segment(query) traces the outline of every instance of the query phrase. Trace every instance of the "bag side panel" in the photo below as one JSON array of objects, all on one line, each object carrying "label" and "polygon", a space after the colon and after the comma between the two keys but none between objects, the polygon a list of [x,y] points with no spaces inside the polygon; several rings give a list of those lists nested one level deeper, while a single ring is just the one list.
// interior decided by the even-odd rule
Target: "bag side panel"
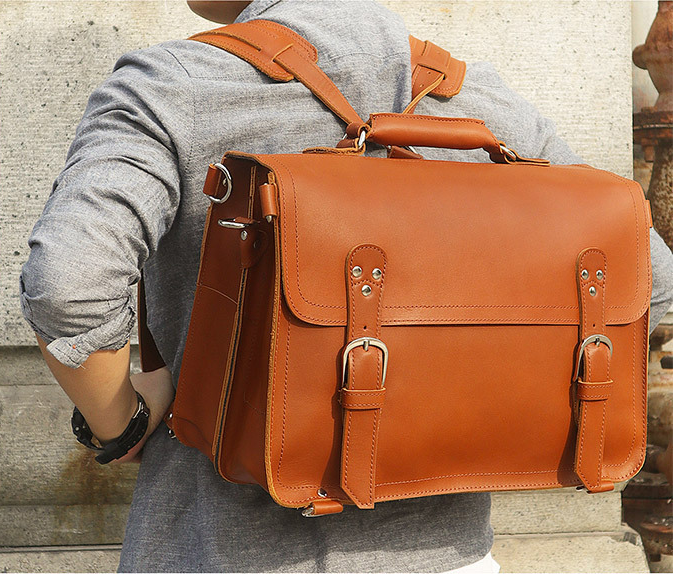
[{"label": "bag side panel", "polygon": [[231,343],[234,339],[241,278],[240,252],[238,235],[217,225],[218,219],[234,218],[248,212],[248,190],[250,183],[250,166],[240,162],[229,168],[237,186],[227,203],[210,205],[201,251],[201,260],[197,285],[173,412],[174,430],[180,442],[197,448],[213,460],[212,448],[217,418]]},{"label": "bag side panel", "polygon": [[[259,226],[259,232],[264,234],[264,239],[258,238],[265,251],[260,259],[247,272],[245,301],[243,310],[241,332],[230,393],[224,414],[223,430],[219,445],[218,470],[223,477],[233,482],[261,484],[266,489],[266,476],[264,462],[264,442],[266,422],[266,403],[272,335],[272,321],[274,302],[275,273],[273,227],[270,223],[262,222]],[[253,219],[263,221],[258,203],[254,204]],[[258,174],[255,188],[266,181],[266,175]]]}]

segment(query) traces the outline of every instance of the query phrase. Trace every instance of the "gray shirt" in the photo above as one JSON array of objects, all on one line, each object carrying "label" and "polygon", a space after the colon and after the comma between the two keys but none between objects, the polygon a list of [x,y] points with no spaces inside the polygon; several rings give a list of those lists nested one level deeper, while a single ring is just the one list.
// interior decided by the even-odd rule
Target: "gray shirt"
[{"label": "gray shirt", "polygon": [[[190,41],[173,41],[122,56],[111,76],[92,95],[61,174],[30,237],[31,255],[21,275],[21,299],[24,316],[59,361],[76,368],[95,350],[122,348],[136,322],[132,294],[143,267],[149,308],[148,323],[161,354],[177,383],[198,272],[200,245],[208,202],[201,192],[207,167],[229,149],[258,153],[298,152],[309,146],[336,144],[345,127],[299,82],[275,83],[245,62],[214,47]],[[203,454],[168,439],[161,426],[145,447],[122,554],[120,570],[337,571],[443,571],[473,562],[487,554],[492,542],[488,494],[460,494],[379,504],[374,512],[347,508],[342,514],[317,520],[302,519],[296,511],[277,507],[259,487],[230,485],[219,478]],[[321,66],[364,119],[372,112],[401,111],[411,99],[408,33],[399,17],[373,2],[255,0],[238,19],[272,19],[299,32],[317,47]],[[469,64],[463,90],[450,101],[424,97],[416,113],[482,118],[493,132],[523,156],[550,158],[556,164],[582,161],[556,136],[553,124],[505,85],[489,63]],[[652,300],[652,326],[665,312],[673,299],[673,256],[656,234],[652,233],[654,288]],[[483,151],[424,150],[426,158],[489,161]]]}]

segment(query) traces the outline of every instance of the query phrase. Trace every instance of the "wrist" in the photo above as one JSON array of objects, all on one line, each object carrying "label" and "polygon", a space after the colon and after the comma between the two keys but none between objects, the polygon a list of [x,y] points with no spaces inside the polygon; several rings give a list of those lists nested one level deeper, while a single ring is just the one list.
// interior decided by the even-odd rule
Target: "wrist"
[{"label": "wrist", "polygon": [[135,391],[129,379],[113,402],[105,406],[99,405],[95,412],[83,412],[92,433],[101,444],[106,444],[118,438],[125,430],[138,408],[138,399]]},{"label": "wrist", "polygon": [[150,411],[141,395],[136,390],[137,404],[136,409],[128,424],[119,436],[111,440],[105,441],[100,441],[98,446],[94,441],[94,436],[86,420],[76,406],[71,421],[73,432],[79,442],[88,448],[97,452],[96,461],[103,464],[125,457],[130,451],[141,444],[146,435],[150,416]]}]

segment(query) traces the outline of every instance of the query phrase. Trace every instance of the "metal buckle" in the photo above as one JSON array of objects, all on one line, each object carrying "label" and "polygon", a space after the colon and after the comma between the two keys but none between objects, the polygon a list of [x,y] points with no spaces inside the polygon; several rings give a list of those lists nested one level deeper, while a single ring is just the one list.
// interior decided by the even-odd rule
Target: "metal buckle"
[{"label": "metal buckle", "polygon": [[242,230],[247,228],[251,226],[251,223],[238,222],[233,219],[218,219],[218,225],[228,229],[233,229]]},{"label": "metal buckle", "polygon": [[580,367],[585,349],[588,345],[593,343],[597,345],[601,343],[607,345],[611,356],[613,352],[613,345],[611,340],[607,336],[599,334],[594,334],[585,338],[580,347],[577,356],[576,368],[573,380],[574,381],[578,380]]},{"label": "metal buckle", "polygon": [[346,379],[348,356],[351,351],[356,348],[361,346],[366,352],[371,345],[381,350],[383,355],[383,365],[381,387],[382,389],[385,383],[387,371],[389,351],[386,345],[380,339],[369,337],[361,337],[348,343],[344,350],[342,362],[343,363],[342,378],[342,387],[346,386]]},{"label": "metal buckle", "polygon": [[218,198],[208,195],[207,196],[210,201],[214,203],[219,204],[226,202],[229,198],[231,194],[233,187],[232,179],[231,175],[229,171],[225,166],[220,163],[216,163],[212,165],[221,171],[224,177],[222,181],[222,184],[225,189],[225,194],[222,198]]}]

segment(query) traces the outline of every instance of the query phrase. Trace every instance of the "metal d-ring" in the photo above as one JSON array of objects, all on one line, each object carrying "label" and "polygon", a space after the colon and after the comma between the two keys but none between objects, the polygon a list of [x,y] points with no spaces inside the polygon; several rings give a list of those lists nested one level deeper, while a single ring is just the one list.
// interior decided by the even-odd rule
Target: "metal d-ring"
[{"label": "metal d-ring", "polygon": [[607,336],[600,334],[594,334],[585,338],[581,344],[577,356],[577,361],[575,373],[573,380],[574,381],[578,380],[580,367],[586,347],[590,344],[600,345],[601,343],[605,344],[608,348],[611,357],[613,350],[613,345],[611,340]]},{"label": "metal d-ring", "polygon": [[233,187],[232,179],[231,175],[229,171],[225,166],[220,163],[216,163],[212,165],[223,173],[222,185],[225,189],[225,195],[221,198],[214,197],[210,195],[207,196],[211,202],[218,204],[222,204],[228,200],[231,194]]},{"label": "metal d-ring", "polygon": [[500,150],[502,154],[508,156],[512,161],[516,161],[518,158],[517,154],[512,150],[511,150],[504,145],[504,144],[500,143],[499,146]]},{"label": "metal d-ring", "polygon": [[364,129],[362,129],[359,134],[357,142],[357,149],[359,150],[363,148],[364,147],[367,136],[367,131]]}]

